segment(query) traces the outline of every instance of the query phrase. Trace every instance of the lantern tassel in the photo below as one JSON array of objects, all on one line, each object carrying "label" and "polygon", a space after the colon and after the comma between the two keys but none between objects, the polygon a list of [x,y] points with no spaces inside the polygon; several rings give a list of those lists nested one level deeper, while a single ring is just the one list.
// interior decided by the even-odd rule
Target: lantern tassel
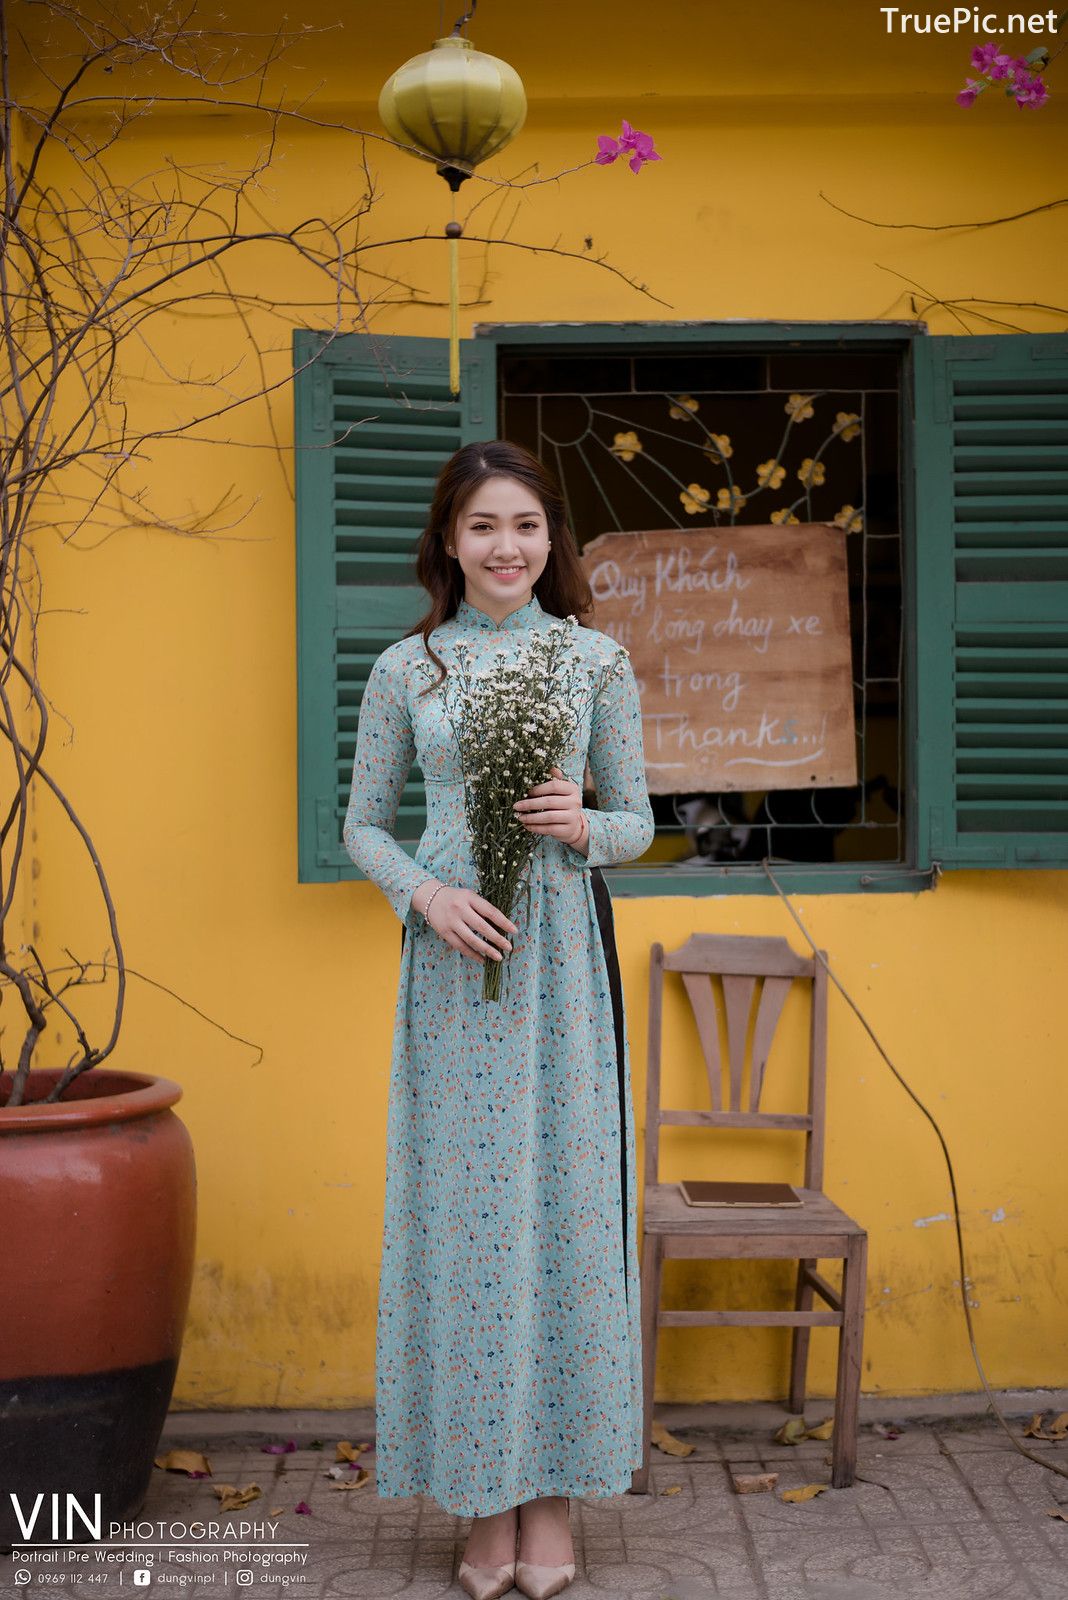
[{"label": "lantern tassel", "polygon": [[452,236],[449,240],[450,276],[450,329],[449,378],[450,394],[458,397],[460,390],[459,329],[459,239]]}]

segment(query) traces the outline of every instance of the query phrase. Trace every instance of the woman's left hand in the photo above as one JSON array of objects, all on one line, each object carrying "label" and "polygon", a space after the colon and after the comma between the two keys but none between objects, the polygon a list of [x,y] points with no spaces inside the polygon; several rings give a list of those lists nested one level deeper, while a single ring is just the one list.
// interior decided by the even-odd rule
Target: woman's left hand
[{"label": "woman's left hand", "polygon": [[558,765],[551,768],[553,776],[549,781],[534,786],[527,791],[529,798],[515,802],[514,811],[520,821],[532,832],[548,834],[574,846],[585,839],[587,824],[582,805],[582,791],[579,785],[566,778]]}]

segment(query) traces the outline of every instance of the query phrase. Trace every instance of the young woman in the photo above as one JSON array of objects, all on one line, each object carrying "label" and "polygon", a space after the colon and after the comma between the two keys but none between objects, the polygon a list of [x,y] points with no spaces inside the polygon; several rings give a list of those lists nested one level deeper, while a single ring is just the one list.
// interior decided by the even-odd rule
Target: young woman
[{"label": "young woman", "polygon": [[[640,702],[632,668],[607,680],[585,715],[564,765],[517,803],[516,814],[539,841],[529,868],[531,896],[509,917],[480,895],[466,824],[463,778],[453,732],[433,690],[465,643],[475,672],[514,654],[531,632],[591,610],[591,595],[556,482],[531,453],[504,440],[458,449],[441,471],[415,565],[432,605],[423,620],[374,660],[362,700],[344,839],[351,859],[383,890],[403,925],[388,1110],[386,1198],[376,1346],[377,1491],[388,1498],[427,1492],[448,1512],[474,1518],[459,1579],[477,1600],[492,1600],[517,1583],[529,1596],[555,1595],[574,1578],[568,1498],[625,1493],[642,1455],[642,1400],[634,1138],[628,1051],[610,898],[600,868],[642,856],[655,832],[645,777]],[[392,837],[397,808],[414,759],[426,780],[427,825],[413,860]],[[615,640],[584,625],[575,631],[582,657],[594,671],[619,655]],[[501,1004],[482,1002],[482,965],[507,954]],[[588,759],[598,808],[584,808],[581,784]],[[425,659],[435,663],[435,683],[414,672]]]}]

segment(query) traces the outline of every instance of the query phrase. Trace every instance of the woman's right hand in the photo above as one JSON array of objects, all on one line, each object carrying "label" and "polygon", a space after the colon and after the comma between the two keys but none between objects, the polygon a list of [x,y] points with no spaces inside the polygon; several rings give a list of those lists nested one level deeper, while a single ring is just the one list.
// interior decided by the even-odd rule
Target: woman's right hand
[{"label": "woman's right hand", "polygon": [[484,963],[488,959],[500,960],[513,949],[508,934],[518,932],[517,927],[488,900],[476,892],[460,887],[445,886],[434,891],[427,915],[431,927],[450,945],[469,958]]}]

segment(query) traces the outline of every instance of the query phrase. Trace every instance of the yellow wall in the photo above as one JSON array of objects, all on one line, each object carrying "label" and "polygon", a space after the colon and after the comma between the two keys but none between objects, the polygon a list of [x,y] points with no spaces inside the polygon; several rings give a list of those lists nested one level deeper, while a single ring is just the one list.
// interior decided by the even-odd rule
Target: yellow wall
[{"label": "yellow wall", "polygon": [[[371,1403],[387,1089],[400,925],[373,885],[296,883],[296,698],[291,396],[285,387],[172,443],[154,443],[94,524],[66,542],[73,505],[45,510],[34,546],[45,580],[40,673],[52,703],[51,764],[93,835],[113,891],[131,975],[117,1064],[178,1078],[199,1166],[199,1267],[174,1403],[180,1408]],[[1051,103],[1027,112],[989,93],[970,113],[955,107],[972,38],[886,39],[877,6],[797,4],[506,5],[485,0],[470,36],[521,71],[532,103],[524,133],[487,173],[544,177],[585,162],[622,116],[654,134],[664,159],[635,176],[620,163],[512,192],[473,182],[460,191],[458,216],[483,201],[467,231],[602,254],[666,303],[656,304],[598,266],[504,246],[462,245],[463,335],[477,322],[669,318],[880,319],[923,315],[935,334],[1063,329],[1068,209],[980,230],[975,222],[1046,205],[1062,195],[1068,55],[1050,73]],[[905,1076],[943,1126],[956,1166],[981,1354],[993,1385],[1065,1384],[1065,1052],[1062,1021],[1068,876],[1055,872],[958,872],[925,894],[799,896],[795,905]],[[864,1391],[903,1394],[979,1388],[960,1311],[949,1185],[936,1138],[832,987],[827,1191],[871,1233]],[[178,308],[153,323],[152,350],[128,343],[121,364],[134,417],[169,426],[222,396],[285,377],[292,323],[325,324],[328,286],[277,245],[229,261],[232,286],[263,297],[240,322],[220,301]],[[378,131],[373,103],[388,72],[439,33],[437,5],[346,7],[344,27],[306,38],[270,81],[290,98],[316,90],[319,116]],[[654,938],[671,947],[695,930],[801,936],[777,898],[719,895],[615,902],[639,1128],[644,1120],[647,950]],[[788,1336],[780,1330],[663,1331],[658,1400],[782,1396]],[[88,866],[53,800],[37,805],[33,910],[47,951],[98,959],[108,939]],[[361,192],[358,144],[308,125],[286,126],[255,201],[272,224],[337,213]],[[256,158],[266,143],[263,118],[169,110],[133,126],[119,174]],[[446,253],[436,241],[372,251],[362,286],[377,331],[445,335]],[[448,191],[428,167],[369,140],[380,197],[362,230],[366,241],[438,231],[450,214]],[[712,1270],[669,1263],[668,1304],[787,1304],[786,1268]],[[834,1334],[815,1332],[810,1389],[832,1395]],[[223,27],[273,26],[282,12],[236,4]],[[100,1037],[112,989],[89,991],[87,1015]],[[67,1060],[70,1042],[51,1033],[39,1065]],[[302,6],[300,23],[334,24],[336,6]],[[960,224],[948,231],[874,227],[882,223]],[[678,1176],[686,1146],[677,1142],[661,1175]],[[146,527],[139,493],[171,530]],[[134,84],[180,93],[147,69]],[[678,1003],[668,1007],[668,1037],[681,1038]],[[49,174],[73,183],[72,169],[53,156]],[[718,1171],[741,1173],[738,1143]],[[177,375],[209,385],[190,397]]]}]

